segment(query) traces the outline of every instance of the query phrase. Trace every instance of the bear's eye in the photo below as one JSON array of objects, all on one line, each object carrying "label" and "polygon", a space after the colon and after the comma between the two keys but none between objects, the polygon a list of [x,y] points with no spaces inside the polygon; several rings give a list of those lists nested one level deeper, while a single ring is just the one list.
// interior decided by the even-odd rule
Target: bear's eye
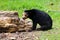
[{"label": "bear's eye", "polygon": [[26,16],[28,15],[23,15]]},{"label": "bear's eye", "polygon": [[26,17],[29,15],[25,14]]}]

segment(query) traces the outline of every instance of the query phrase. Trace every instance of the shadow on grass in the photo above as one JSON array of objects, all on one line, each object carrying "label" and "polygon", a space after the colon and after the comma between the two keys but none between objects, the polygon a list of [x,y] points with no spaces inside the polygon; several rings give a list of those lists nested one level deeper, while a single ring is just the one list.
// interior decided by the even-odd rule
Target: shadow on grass
[{"label": "shadow on grass", "polygon": [[41,28],[37,28],[36,31],[47,31],[53,29],[53,28],[45,30],[41,30]]},{"label": "shadow on grass", "polygon": [[[16,33],[16,32],[34,32],[34,31],[47,31],[52,29],[48,29],[48,30],[42,30],[40,28],[37,28],[36,30],[29,30],[29,31],[26,31],[27,30],[15,31],[10,33]],[[7,33],[7,32],[0,32],[0,33]],[[52,28],[53,29],[53,28]]]}]

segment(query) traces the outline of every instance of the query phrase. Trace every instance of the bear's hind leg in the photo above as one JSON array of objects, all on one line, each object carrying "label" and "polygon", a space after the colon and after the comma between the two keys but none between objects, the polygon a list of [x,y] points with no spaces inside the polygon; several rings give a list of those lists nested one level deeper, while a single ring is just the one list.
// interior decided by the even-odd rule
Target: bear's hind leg
[{"label": "bear's hind leg", "polygon": [[40,30],[47,30],[52,29],[52,26],[42,25],[44,26],[41,26]]}]

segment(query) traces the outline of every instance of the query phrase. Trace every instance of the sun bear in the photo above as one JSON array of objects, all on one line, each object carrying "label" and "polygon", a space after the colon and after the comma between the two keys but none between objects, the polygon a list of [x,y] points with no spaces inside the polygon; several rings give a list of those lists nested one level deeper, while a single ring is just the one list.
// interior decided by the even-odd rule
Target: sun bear
[{"label": "sun bear", "polygon": [[28,10],[25,10],[23,13],[23,19],[30,18],[32,20],[33,24],[32,30],[35,30],[38,23],[41,27],[38,29],[43,30],[47,30],[52,29],[52,20],[50,16],[45,12],[37,9],[32,9]]}]

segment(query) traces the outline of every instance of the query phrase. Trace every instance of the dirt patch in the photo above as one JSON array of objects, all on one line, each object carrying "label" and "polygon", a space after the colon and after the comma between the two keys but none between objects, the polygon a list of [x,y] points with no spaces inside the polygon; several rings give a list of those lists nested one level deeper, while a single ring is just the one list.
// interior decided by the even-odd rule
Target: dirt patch
[{"label": "dirt patch", "polygon": [[17,32],[15,33],[0,33],[0,40],[38,40],[38,34],[37,36],[35,32]]}]

